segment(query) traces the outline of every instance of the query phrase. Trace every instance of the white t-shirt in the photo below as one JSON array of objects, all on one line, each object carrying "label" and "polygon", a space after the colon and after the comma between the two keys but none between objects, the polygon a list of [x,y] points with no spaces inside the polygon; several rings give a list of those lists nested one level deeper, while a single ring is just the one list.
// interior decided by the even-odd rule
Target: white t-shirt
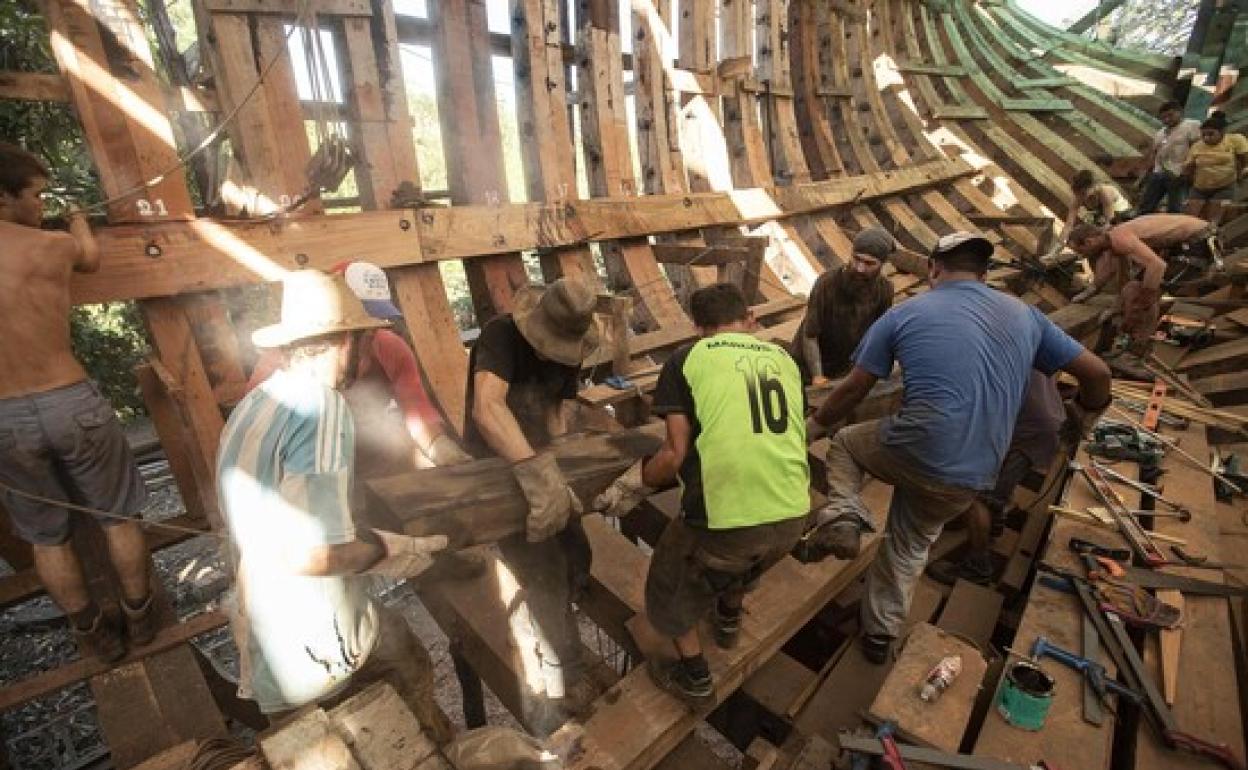
[{"label": "white t-shirt", "polygon": [[1175,175],[1181,175],[1190,147],[1201,139],[1200,121],[1192,119],[1185,119],[1172,129],[1164,126],[1156,133],[1154,140],[1155,158],[1153,166],[1153,172],[1168,172]]}]

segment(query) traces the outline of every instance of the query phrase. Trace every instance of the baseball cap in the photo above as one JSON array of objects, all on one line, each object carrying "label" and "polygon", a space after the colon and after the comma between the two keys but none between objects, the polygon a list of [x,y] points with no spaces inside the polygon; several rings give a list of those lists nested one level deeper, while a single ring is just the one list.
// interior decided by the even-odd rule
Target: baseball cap
[{"label": "baseball cap", "polygon": [[981,235],[964,231],[959,231],[947,235],[941,236],[932,252],[933,258],[956,251],[965,250],[982,259],[987,260],[993,255],[995,248],[987,238]]},{"label": "baseball cap", "polygon": [[386,320],[402,318],[402,313],[392,301],[388,279],[384,271],[374,264],[362,261],[340,263],[332,268],[330,272],[342,272],[351,291],[360,299],[369,315],[375,318]]}]

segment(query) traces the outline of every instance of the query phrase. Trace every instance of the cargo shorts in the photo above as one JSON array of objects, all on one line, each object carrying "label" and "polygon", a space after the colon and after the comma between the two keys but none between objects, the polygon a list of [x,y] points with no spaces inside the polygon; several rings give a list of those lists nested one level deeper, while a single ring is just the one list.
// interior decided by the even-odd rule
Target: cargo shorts
[{"label": "cargo shorts", "polygon": [[[86,381],[30,395],[0,399],[0,482],[7,486],[53,500],[64,501],[129,517],[137,517],[146,501],[146,488],[112,407],[91,382]],[[81,516],[59,505],[33,500],[0,488],[0,502],[8,512],[16,536],[33,545],[61,545],[72,535],[72,516]],[[119,519],[99,517],[101,525],[117,524]]]},{"label": "cargo shorts", "polygon": [[655,629],[666,636],[681,637],[712,609],[716,600],[723,597],[735,603],[756,585],[763,573],[791,551],[804,532],[807,517],[802,517],[744,528],[713,530],[690,526],[678,517],[667,525],[652,555],[645,585],[646,615]]}]

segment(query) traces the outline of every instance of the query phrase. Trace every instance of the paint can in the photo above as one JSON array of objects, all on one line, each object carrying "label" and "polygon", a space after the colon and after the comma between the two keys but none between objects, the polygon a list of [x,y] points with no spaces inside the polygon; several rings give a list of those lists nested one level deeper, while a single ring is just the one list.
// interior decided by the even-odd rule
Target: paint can
[{"label": "paint can", "polygon": [[998,695],[997,710],[1009,724],[1026,730],[1039,731],[1043,725],[1052,702],[1055,685],[1054,679],[1031,661],[1015,661],[1007,666],[1004,679]]}]

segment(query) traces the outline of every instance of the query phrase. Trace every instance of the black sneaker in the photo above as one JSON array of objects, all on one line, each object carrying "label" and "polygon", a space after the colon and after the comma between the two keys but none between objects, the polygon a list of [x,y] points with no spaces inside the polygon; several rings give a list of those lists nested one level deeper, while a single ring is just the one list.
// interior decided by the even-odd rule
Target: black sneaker
[{"label": "black sneaker", "polygon": [[727,650],[735,647],[739,639],[742,615],[742,608],[738,607],[733,611],[726,611],[717,601],[713,614],[714,639],[718,647]]},{"label": "black sneaker", "polygon": [[869,662],[881,666],[889,660],[892,649],[893,638],[885,635],[868,635],[861,636],[861,648],[864,655]]},{"label": "black sneaker", "polygon": [[690,667],[682,661],[666,662],[651,661],[647,667],[652,680],[662,689],[677,697],[693,708],[698,708],[714,705],[714,691],[713,680],[709,672],[691,672]]},{"label": "black sneaker", "polygon": [[952,586],[960,579],[983,586],[990,586],[993,576],[991,557],[975,558],[969,555],[959,561],[945,560],[932,563],[927,568],[926,573],[933,580],[943,585]]}]

